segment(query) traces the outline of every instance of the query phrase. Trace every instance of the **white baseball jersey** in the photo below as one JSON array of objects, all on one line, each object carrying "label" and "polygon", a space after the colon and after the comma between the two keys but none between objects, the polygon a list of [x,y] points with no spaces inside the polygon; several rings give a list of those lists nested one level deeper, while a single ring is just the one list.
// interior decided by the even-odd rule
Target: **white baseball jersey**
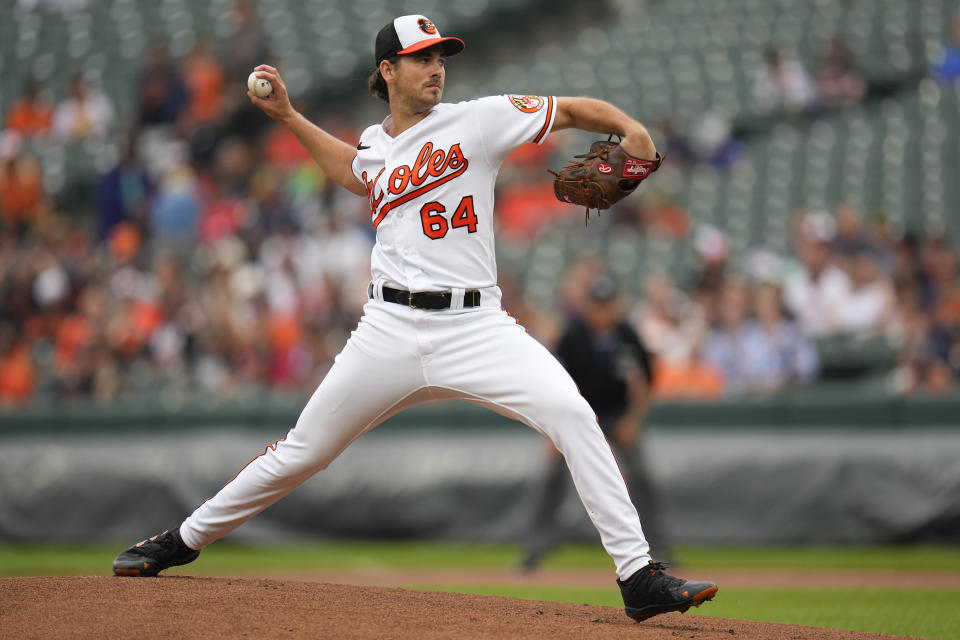
[{"label": "white baseball jersey", "polygon": [[554,97],[503,95],[454,104],[440,103],[418,123],[393,138],[386,131],[391,119],[369,127],[362,133],[352,168],[356,177],[366,185],[377,241],[372,253],[371,268],[374,281],[381,280],[394,287],[412,291],[443,291],[455,288],[482,289],[497,285],[493,227],[494,183],[504,158],[520,145],[529,142],[542,143],[552,127],[556,109]]}]

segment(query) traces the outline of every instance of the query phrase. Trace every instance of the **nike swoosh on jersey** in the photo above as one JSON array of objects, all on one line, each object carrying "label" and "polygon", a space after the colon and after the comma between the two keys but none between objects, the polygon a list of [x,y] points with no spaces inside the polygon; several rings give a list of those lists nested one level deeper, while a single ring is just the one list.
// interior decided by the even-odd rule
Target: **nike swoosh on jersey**
[{"label": "nike swoosh on jersey", "polygon": [[363,145],[361,140],[361,142],[356,146],[357,150],[363,150],[368,149],[371,147],[367,145]]}]

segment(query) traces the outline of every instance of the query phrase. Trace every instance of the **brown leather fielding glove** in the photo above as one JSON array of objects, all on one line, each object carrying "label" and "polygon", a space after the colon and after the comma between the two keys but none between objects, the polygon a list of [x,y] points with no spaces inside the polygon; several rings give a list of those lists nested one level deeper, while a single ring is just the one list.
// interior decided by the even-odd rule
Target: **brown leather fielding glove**
[{"label": "brown leather fielding glove", "polygon": [[575,156],[584,160],[564,166],[559,173],[547,170],[555,176],[554,183],[555,194],[559,201],[585,206],[585,225],[588,221],[590,209],[606,209],[634,191],[641,181],[659,168],[664,156],[658,152],[653,160],[636,158],[623,151],[618,142],[614,142],[611,136],[607,141],[597,141],[592,144],[588,153]]}]

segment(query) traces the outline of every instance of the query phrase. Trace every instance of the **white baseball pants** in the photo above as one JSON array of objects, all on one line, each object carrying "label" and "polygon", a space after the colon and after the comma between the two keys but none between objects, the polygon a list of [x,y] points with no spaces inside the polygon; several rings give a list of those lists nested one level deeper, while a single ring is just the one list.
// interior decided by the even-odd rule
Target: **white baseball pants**
[{"label": "white baseball pants", "polygon": [[649,547],[614,456],[597,423],[596,416],[560,363],[501,308],[487,305],[475,309],[432,311],[415,309],[371,299],[358,326],[284,440],[269,448],[184,521],[179,531],[186,545],[197,550],[224,536],[329,465],[356,438],[398,412],[417,403],[434,399],[461,399],[482,405],[527,425],[546,435],[565,457],[579,496],[622,580],[650,562]]}]

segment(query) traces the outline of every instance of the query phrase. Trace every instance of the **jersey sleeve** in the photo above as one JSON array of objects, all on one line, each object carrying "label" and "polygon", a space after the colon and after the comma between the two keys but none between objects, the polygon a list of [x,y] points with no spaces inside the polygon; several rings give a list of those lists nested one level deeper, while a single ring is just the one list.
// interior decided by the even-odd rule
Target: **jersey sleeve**
[{"label": "jersey sleeve", "polygon": [[356,179],[365,185],[362,175],[362,172],[359,167],[358,159],[359,153],[354,158],[351,164],[351,168],[352,172]]},{"label": "jersey sleeve", "polygon": [[485,153],[492,164],[499,164],[508,154],[521,145],[530,142],[541,144],[553,126],[556,110],[556,100],[553,96],[515,95],[511,94],[487,97],[476,101],[476,116]]},{"label": "jersey sleeve", "polygon": [[358,146],[358,152],[352,161],[351,168],[352,172],[357,179],[366,186],[362,176],[362,170],[360,162],[360,152],[364,149],[370,148],[376,138],[376,130],[379,125],[371,125],[364,130],[361,134]]}]

